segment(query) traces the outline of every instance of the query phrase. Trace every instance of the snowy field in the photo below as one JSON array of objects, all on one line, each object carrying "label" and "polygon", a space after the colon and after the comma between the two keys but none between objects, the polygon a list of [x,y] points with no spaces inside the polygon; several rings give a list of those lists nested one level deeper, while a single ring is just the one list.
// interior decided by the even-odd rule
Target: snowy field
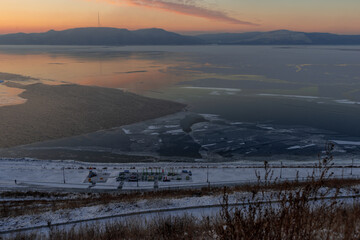
[{"label": "snowy field", "polygon": [[[242,162],[212,164],[200,163],[130,163],[125,164],[103,163],[90,163],[71,161],[50,161],[27,159],[1,159],[0,189],[5,190],[35,190],[39,189],[53,191],[117,191],[119,184],[116,180],[120,172],[127,170],[140,173],[146,168],[153,168],[164,169],[165,172],[174,171],[179,173],[183,170],[188,170],[192,171],[192,176],[191,180],[185,181],[178,181],[174,180],[169,182],[158,181],[159,188],[176,188],[201,187],[210,185],[215,186],[255,183],[257,180],[255,172],[259,172],[262,177],[264,173],[263,163],[259,162],[246,163]],[[317,162],[284,162],[271,162],[270,166],[273,172],[273,179],[277,178],[280,180],[294,180],[297,175],[301,179],[311,175],[313,171],[312,167]],[[354,167],[350,167],[353,163],[351,159],[346,161],[336,162],[331,172],[333,172],[335,177],[360,177],[360,168],[355,160]],[[122,190],[149,190],[154,188],[154,182],[140,182],[124,182]],[[95,172],[108,175],[109,177],[105,183],[98,183],[89,190],[90,183],[86,180],[89,173],[90,169]]]},{"label": "snowy field", "polygon": [[[0,239],[3,232],[19,229],[45,226],[45,232],[50,230],[46,227],[49,222],[53,225],[65,223],[67,224],[59,227],[59,229],[68,228],[81,225],[81,223],[68,224],[69,222],[84,221],[84,224],[95,224],[113,222],[131,218],[133,213],[139,213],[135,218],[141,216],[143,220],[144,216],[149,219],[160,215],[178,214],[181,215],[185,213],[199,217],[209,215],[218,214],[220,207],[207,207],[205,206],[217,205],[221,204],[222,196],[203,196],[201,197],[169,198],[165,199],[159,199],[141,200],[133,202],[122,202],[106,204],[98,204],[94,206],[89,206],[73,209],[62,209],[60,210],[28,215],[23,215],[14,217],[0,218]],[[245,194],[241,193],[238,193],[229,195],[229,203],[235,203]],[[162,213],[161,213],[163,209],[167,211]],[[90,219],[95,219],[91,221],[86,221]],[[197,206],[201,206],[198,208],[193,208]]]}]

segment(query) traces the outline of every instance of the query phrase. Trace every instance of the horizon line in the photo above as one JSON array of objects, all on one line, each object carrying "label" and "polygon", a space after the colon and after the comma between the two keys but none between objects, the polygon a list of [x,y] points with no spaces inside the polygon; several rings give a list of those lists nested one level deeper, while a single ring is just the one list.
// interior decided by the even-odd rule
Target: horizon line
[{"label": "horizon line", "polygon": [[1,35],[22,34],[35,34],[46,33],[52,31],[60,32],[63,31],[75,29],[94,28],[105,28],[120,29],[124,30],[133,31],[149,29],[160,29],[169,32],[177,33],[177,34],[193,36],[205,34],[237,34],[255,32],[264,33],[268,32],[285,31],[303,33],[325,33],[339,35],[360,35],[360,33],[340,33],[321,31],[309,31],[311,32],[294,30],[284,29],[277,29],[271,30],[255,31],[257,30],[251,31],[238,31],[240,32],[232,31],[185,31],[187,30],[179,31],[175,31],[167,30],[164,28],[155,27],[145,28],[130,29],[128,28],[110,27],[100,26],[90,26],[88,27],[72,27],[58,30],[51,28],[50,29],[37,32],[38,31],[30,32],[24,32],[20,31],[18,32],[14,32],[0,33],[0,37]]}]

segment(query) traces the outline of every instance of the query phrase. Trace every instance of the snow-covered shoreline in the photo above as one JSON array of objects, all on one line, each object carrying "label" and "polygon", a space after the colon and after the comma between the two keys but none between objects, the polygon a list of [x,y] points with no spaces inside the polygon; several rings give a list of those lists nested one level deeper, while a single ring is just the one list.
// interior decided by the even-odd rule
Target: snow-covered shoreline
[{"label": "snow-covered shoreline", "polygon": [[[263,162],[204,163],[190,163],[172,162],[142,163],[95,163],[79,162],[70,160],[62,161],[27,159],[0,159],[2,174],[0,174],[0,192],[11,191],[25,193],[18,196],[10,195],[1,199],[3,203],[20,201],[45,200],[51,201],[75,199],[84,195],[70,192],[81,189],[90,192],[97,190],[119,192],[129,190],[153,190],[154,182],[125,182],[122,190],[117,190],[118,183],[115,179],[121,171],[127,170],[137,172],[145,168],[154,168],[173,169],[173,171],[191,170],[193,175],[190,182],[159,182],[159,188],[176,187],[181,188],[221,184],[227,185],[256,182],[257,178],[255,171],[264,176]],[[206,213],[207,215],[215,214],[219,211],[219,207],[202,209],[202,206],[220,206],[222,198],[221,194],[210,194],[205,196],[171,197],[161,198],[139,199],[132,201],[122,201],[106,203],[96,202],[72,209],[47,210],[43,212],[10,217],[4,217],[0,219],[0,232],[4,232],[19,229],[43,226],[49,224],[60,224],[77,221],[85,221],[98,218],[104,218],[135,213],[165,211],[172,214],[180,209],[190,209],[182,211],[180,214],[189,213],[201,216]],[[273,178],[286,179],[293,179],[297,175],[302,179],[312,174],[315,161],[305,163],[301,162],[284,161],[270,163],[273,173]],[[352,160],[348,160],[335,162],[335,167],[330,171],[334,172],[334,177],[346,177],[360,178],[360,166],[351,168]],[[84,183],[84,181],[90,170],[109,173],[110,176],[106,183],[100,183],[89,190],[89,183]],[[68,196],[60,197],[28,197],[25,191],[49,191],[56,192],[67,192]],[[229,203],[239,203],[243,197],[249,197],[251,193],[241,192],[234,192],[229,195]],[[154,213],[150,216],[154,218]]]},{"label": "snow-covered shoreline", "polygon": [[[104,183],[98,183],[90,190],[116,191],[119,185],[116,179],[121,171],[128,170],[131,172],[141,172],[153,169],[162,169],[165,171],[170,171],[180,172],[183,170],[191,170],[193,174],[191,180],[183,181],[159,182],[159,188],[176,188],[199,187],[210,185],[225,185],[244,184],[258,181],[255,172],[264,173],[263,162],[242,162],[220,163],[157,162],[151,163],[91,163],[68,160],[63,161],[26,159],[0,159],[1,166],[0,183],[0,190],[41,190],[64,191],[81,190],[88,191],[90,183],[85,181],[90,170],[109,174],[108,180]],[[272,168],[274,178],[285,179],[291,180],[297,175],[301,178],[305,178],[311,174],[316,161],[298,162],[283,160],[285,161],[270,162],[269,166]],[[352,158],[347,160],[337,161],[333,167],[334,176],[341,178],[342,177],[360,176],[360,165],[356,162],[352,162]],[[140,182],[125,182],[122,189],[125,190],[145,190],[154,188],[154,182],[138,181]],[[354,163],[353,167],[350,166]]]}]

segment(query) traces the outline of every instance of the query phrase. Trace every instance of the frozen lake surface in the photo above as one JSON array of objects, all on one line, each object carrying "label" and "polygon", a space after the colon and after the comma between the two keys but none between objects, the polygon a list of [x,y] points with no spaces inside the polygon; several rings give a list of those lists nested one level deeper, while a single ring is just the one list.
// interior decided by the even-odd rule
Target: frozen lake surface
[{"label": "frozen lake surface", "polygon": [[[10,81],[25,84],[37,83],[56,84],[72,83],[122,89],[146,96],[176,101],[187,104],[190,113],[204,116],[206,121],[196,121],[191,125],[192,131],[180,125],[188,113],[183,113],[147,122],[57,141],[36,144],[18,149],[0,150],[1,156],[12,157],[37,157],[43,159],[74,159],[86,161],[127,161],[121,156],[128,155],[151,156],[161,160],[170,160],[174,158],[186,160],[202,159],[208,161],[228,161],[255,158],[287,156],[291,159],[314,157],[323,150],[323,146],[326,141],[337,142],[336,155],[358,156],[360,137],[360,81],[360,58],[358,46],[173,46],[101,47],[0,46],[0,105],[19,103],[24,100],[18,98],[16,90],[6,88],[1,81]],[[135,158],[134,162],[144,160]],[[10,75],[5,73],[21,74]]]}]

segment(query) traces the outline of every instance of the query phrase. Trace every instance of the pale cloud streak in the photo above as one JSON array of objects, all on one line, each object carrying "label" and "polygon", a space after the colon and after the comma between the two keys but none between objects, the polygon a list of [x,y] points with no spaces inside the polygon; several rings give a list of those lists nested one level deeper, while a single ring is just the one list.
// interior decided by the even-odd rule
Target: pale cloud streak
[{"label": "pale cloud streak", "polygon": [[160,9],[166,11],[173,12],[179,14],[199,17],[211,20],[215,20],[229,23],[234,24],[257,26],[257,24],[247,21],[240,20],[232,17],[222,11],[209,9],[208,8],[197,5],[194,0],[171,0],[173,1],[167,0],[96,0],[102,2],[107,2],[111,4],[119,5],[124,4],[136,6],[140,6],[150,8]]}]

